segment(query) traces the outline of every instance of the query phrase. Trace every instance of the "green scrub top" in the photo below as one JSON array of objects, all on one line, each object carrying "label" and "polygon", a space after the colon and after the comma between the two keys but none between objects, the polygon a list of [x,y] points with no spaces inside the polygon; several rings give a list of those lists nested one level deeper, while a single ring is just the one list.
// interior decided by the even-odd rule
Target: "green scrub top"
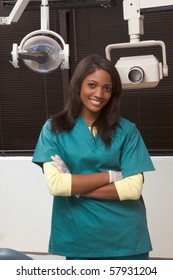
[{"label": "green scrub top", "polygon": [[[95,258],[99,257],[124,256],[141,254],[152,250],[147,224],[146,213],[145,207],[142,196],[139,200],[118,201],[112,200],[103,200],[80,197],[61,197],[55,196],[53,202],[51,232],[49,246],[49,253],[72,257],[91,257]],[[99,136],[94,137],[82,117],[79,117],[74,127],[70,132],[52,133],[50,127],[50,121],[48,120],[43,127],[33,156],[33,162],[41,166],[45,162],[51,162],[51,155],[59,155],[65,163],[72,174],[89,174],[111,170],[120,171],[121,169],[124,178],[133,175],[147,171],[153,171],[154,167],[142,138],[135,124],[123,118],[119,118],[119,125],[113,137],[113,140],[110,148],[106,148]]]}]

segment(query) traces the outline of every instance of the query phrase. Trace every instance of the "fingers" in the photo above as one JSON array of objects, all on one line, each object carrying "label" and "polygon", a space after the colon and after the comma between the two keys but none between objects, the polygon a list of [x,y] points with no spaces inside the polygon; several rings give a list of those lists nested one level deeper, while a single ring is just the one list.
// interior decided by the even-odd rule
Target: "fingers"
[{"label": "fingers", "polygon": [[51,156],[51,159],[56,162],[63,162],[61,158],[62,157],[60,157],[57,155],[53,156]]},{"label": "fingers", "polygon": [[122,172],[120,171],[114,171],[110,170],[108,171],[109,173],[109,183],[115,182],[118,181],[122,179]]},{"label": "fingers", "polygon": [[53,166],[55,166],[58,170],[59,171],[62,173],[70,173],[67,167],[62,159],[57,155],[53,156],[51,156],[52,162],[51,162]]}]

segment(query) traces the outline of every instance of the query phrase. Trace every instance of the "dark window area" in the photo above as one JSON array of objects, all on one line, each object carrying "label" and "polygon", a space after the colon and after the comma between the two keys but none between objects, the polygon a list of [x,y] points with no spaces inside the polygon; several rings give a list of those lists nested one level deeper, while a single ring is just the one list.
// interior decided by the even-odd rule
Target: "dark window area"
[{"label": "dark window area", "polygon": [[[173,54],[172,49],[173,43],[173,39],[171,27],[173,23],[173,12],[168,12],[149,14],[145,14],[144,27],[144,34],[141,38],[141,40],[161,40],[165,42],[167,51],[167,56],[169,71],[169,76],[160,81],[157,87],[151,89],[129,90],[124,90],[122,97],[122,106],[121,115],[136,123],[143,137],[149,151],[151,155],[173,155],[173,115],[172,111],[173,105],[173,95],[172,91],[173,85]],[[104,56],[105,54],[105,47],[109,44],[114,44],[118,43],[129,42],[128,30],[128,26],[127,22],[123,20],[122,6],[119,3],[118,7],[107,9],[100,9],[76,10],[70,18],[71,20],[71,27],[75,17],[75,27],[71,33],[75,35],[71,41],[71,58],[73,66],[85,55],[92,53],[97,53]],[[122,49],[112,50],[112,61],[116,63],[119,58],[124,56],[143,55],[154,54],[162,62],[161,48],[156,47],[148,48]]]},{"label": "dark window area", "polygon": [[[0,147],[1,155],[11,155],[32,154],[42,125],[49,116],[63,108],[67,93],[63,72],[59,69],[53,73],[45,75],[32,72],[20,60],[20,68],[16,69],[8,62],[11,58],[10,54],[13,43],[20,43],[24,36],[29,33],[40,28],[40,18],[39,11],[25,11],[17,23],[9,26],[0,26],[0,37],[1,39],[0,50]],[[173,155],[173,95],[172,91],[173,85],[173,51],[172,53],[173,41],[172,29],[173,21],[173,11],[165,12],[145,14],[144,25],[144,34],[140,40],[161,40],[165,42],[167,51],[167,57],[169,69],[169,76],[160,81],[158,86],[151,89],[129,90],[123,90],[121,115],[136,123],[143,137],[149,151],[151,155]],[[89,8],[69,10],[66,14],[68,31],[68,37],[67,42],[70,46],[70,64],[69,75],[70,77],[79,61],[85,56],[89,54],[96,53],[105,56],[105,47],[109,44],[129,42],[128,29],[128,24],[123,19],[122,1],[119,1],[118,6],[110,8]],[[157,47],[148,48],[117,50],[112,52],[112,60],[115,64],[120,57],[125,56],[149,54],[153,54],[162,62],[161,50]],[[59,33],[60,31],[59,12],[56,10],[51,10],[50,15],[50,29]]]},{"label": "dark window area", "polygon": [[[49,116],[62,109],[63,104],[62,71],[59,69],[51,74],[41,74],[33,72],[24,65],[23,61],[19,61],[19,68],[14,68],[10,62],[11,58],[12,43],[16,43],[19,45],[21,41],[26,35],[35,30],[40,29],[40,13],[38,12],[28,11],[23,14],[18,23],[7,26],[0,26],[0,36],[1,40],[0,49],[0,150],[2,155],[9,155],[13,154],[17,155],[24,154],[32,154],[42,125]],[[50,25],[52,30],[57,30],[59,33],[59,25],[58,12],[52,11],[50,17]]]}]

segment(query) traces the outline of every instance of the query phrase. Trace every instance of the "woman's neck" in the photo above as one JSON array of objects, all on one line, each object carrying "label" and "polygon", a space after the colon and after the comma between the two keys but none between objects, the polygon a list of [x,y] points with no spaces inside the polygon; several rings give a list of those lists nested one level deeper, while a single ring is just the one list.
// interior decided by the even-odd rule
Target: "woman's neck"
[{"label": "woman's neck", "polygon": [[96,120],[98,118],[99,114],[86,114],[83,112],[81,112],[81,115],[87,125],[87,126],[91,127]]}]

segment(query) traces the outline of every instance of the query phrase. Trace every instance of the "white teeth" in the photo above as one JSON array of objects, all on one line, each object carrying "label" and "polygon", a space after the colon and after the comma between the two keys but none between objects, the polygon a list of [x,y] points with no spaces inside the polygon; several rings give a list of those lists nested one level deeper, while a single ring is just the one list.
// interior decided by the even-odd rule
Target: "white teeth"
[{"label": "white teeth", "polygon": [[99,105],[103,102],[100,101],[97,101],[90,99],[91,103],[93,103],[95,105]]}]

